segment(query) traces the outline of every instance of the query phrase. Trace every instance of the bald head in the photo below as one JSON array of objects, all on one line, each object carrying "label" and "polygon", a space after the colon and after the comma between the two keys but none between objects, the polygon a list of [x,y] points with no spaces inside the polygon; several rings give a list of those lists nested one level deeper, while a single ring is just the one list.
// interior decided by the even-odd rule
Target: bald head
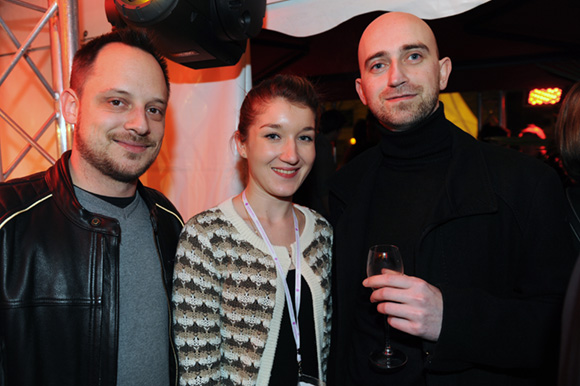
[{"label": "bald head", "polygon": [[408,37],[413,37],[418,44],[424,44],[433,54],[437,59],[439,56],[438,49],[435,37],[430,27],[421,19],[412,14],[399,12],[393,12],[384,14],[378,17],[367,26],[360,39],[358,52],[359,58],[359,64],[361,71],[365,61],[369,56],[374,54],[372,48],[390,42],[399,42],[406,41]]},{"label": "bald head", "polygon": [[429,26],[422,19],[407,13],[394,12],[382,15],[369,24],[360,39],[358,56],[361,78],[356,81],[357,91],[362,102],[367,105],[383,126],[394,131],[404,130],[413,126],[427,117],[437,109],[439,92],[446,87],[451,68],[450,58],[444,58],[440,60],[435,36]]}]

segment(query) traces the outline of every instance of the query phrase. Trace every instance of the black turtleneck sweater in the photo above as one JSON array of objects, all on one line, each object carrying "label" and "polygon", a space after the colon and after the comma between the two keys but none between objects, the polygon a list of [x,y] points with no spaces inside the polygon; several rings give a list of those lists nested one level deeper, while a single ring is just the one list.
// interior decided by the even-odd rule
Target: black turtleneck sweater
[{"label": "black turtleneck sweater", "polygon": [[[441,105],[430,117],[416,127],[400,132],[393,132],[381,127],[382,138],[379,145],[383,154],[383,158],[376,178],[371,206],[373,210],[369,217],[367,237],[367,247],[377,244],[395,244],[400,248],[406,274],[415,275],[415,250],[424,229],[443,188],[447,169],[451,158],[451,134],[446,123]],[[372,290],[360,286],[355,315],[355,328],[352,338],[352,350],[350,358],[350,385],[383,385],[387,383],[395,385],[425,385],[422,373],[424,359],[421,344],[421,340],[391,328],[392,344],[405,352],[409,358],[407,365],[397,373],[387,375],[375,373],[368,364],[368,354],[372,351],[380,349],[384,343],[383,315],[376,312],[376,305],[371,304],[369,300]]]}]

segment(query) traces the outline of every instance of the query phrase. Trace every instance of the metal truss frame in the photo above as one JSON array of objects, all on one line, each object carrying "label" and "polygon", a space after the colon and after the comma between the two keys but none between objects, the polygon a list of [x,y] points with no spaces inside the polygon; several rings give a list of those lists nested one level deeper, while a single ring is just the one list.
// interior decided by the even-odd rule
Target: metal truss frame
[{"label": "metal truss frame", "polygon": [[[35,149],[53,165],[56,160],[37,142],[54,122],[56,128],[57,148],[59,156],[72,146],[72,128],[65,122],[61,113],[60,96],[68,82],[74,54],[79,47],[78,6],[78,0],[48,0],[49,5],[47,9],[19,0],[3,0],[13,4],[40,12],[43,14],[22,45],[0,15],[0,26],[8,35],[16,50],[8,67],[0,75],[0,88],[14,68],[21,60],[25,61],[54,101],[54,111],[32,137],[7,113],[0,108],[0,118],[4,120],[10,128],[24,139],[27,143],[7,169],[3,168],[0,147],[0,182],[5,181],[15,169],[24,159],[31,149]],[[47,24],[49,26],[52,74],[52,86],[44,77],[28,54],[32,43]]]}]

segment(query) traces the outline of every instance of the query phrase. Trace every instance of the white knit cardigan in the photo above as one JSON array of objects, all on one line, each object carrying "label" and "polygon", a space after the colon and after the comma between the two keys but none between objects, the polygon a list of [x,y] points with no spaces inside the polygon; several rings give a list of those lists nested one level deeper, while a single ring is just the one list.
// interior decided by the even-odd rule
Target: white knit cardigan
[{"label": "white knit cardigan", "polygon": [[[175,341],[178,353],[180,385],[268,385],[275,354],[285,301],[283,282],[286,278],[278,277],[275,264],[264,241],[255,233],[237,213],[230,198],[218,206],[198,214],[188,221],[182,232],[177,250],[173,292]],[[300,237],[302,253],[302,274],[312,294],[319,378],[325,380],[330,341],[331,296],[330,291],[332,228],[325,219],[310,209],[295,205],[305,216],[305,225]],[[291,263],[287,248],[275,246],[275,250],[286,274]],[[292,256],[296,255],[296,243],[291,246]]]}]

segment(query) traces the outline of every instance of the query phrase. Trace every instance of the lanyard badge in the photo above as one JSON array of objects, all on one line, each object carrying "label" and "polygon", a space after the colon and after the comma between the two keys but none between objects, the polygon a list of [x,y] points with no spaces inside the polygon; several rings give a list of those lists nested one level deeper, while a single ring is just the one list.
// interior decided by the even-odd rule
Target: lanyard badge
[{"label": "lanyard badge", "polygon": [[[299,240],[300,235],[298,222],[294,209],[293,216],[295,232],[296,246],[296,258],[295,264],[296,268],[295,281],[295,312],[290,293],[286,280],[282,280],[284,287],[286,300],[288,307],[292,330],[294,338],[296,344],[297,360],[299,371],[299,386],[301,383],[300,378],[304,377],[301,370],[300,337],[300,332],[298,320],[301,294],[301,252]],[[246,209],[259,233],[267,245],[276,265],[277,270],[280,277],[284,278],[285,274],[274,248],[269,239],[258,218],[248,202],[244,191],[242,194],[242,200]]]}]

